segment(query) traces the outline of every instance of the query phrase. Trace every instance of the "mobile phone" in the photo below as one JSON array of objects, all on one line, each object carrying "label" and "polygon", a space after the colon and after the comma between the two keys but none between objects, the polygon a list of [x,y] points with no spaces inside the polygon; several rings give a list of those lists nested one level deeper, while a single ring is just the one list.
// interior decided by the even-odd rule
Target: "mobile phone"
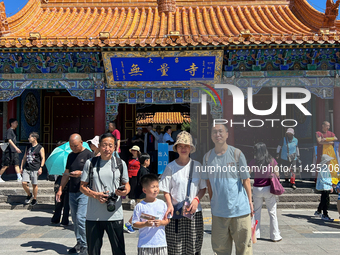
[{"label": "mobile phone", "polygon": [[190,206],[190,202],[189,201],[185,201],[184,204],[183,208],[182,209],[182,216],[183,216],[192,220],[194,219],[194,215],[196,214],[193,214],[189,211],[188,210]]},{"label": "mobile phone", "polygon": [[118,190],[123,191],[125,190],[125,185],[121,185],[123,186],[119,186],[118,189]]}]

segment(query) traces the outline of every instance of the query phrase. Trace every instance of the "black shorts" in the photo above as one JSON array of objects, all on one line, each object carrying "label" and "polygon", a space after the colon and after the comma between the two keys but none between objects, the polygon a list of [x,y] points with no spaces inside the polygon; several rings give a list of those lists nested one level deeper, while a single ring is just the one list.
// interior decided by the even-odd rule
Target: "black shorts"
[{"label": "black shorts", "polygon": [[19,156],[17,152],[15,152],[5,151],[4,156],[3,154],[3,159],[2,166],[11,166],[9,165],[19,166],[20,164],[19,160]]}]

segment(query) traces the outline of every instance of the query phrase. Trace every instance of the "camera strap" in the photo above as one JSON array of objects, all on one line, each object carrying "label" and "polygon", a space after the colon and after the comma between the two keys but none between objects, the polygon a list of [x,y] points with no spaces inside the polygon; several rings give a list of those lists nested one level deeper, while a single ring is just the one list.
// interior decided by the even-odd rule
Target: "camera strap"
[{"label": "camera strap", "polygon": [[[117,168],[119,169],[120,173],[120,182],[118,186],[120,185],[122,178],[123,171],[122,170],[122,165],[121,160],[119,165],[118,158],[114,156],[112,156],[111,161],[111,168],[113,175],[113,185],[115,181],[115,172]],[[96,168],[99,181],[102,187],[104,187],[104,191],[107,191],[105,190],[106,186],[103,183],[100,177],[100,173],[99,175],[100,169],[100,165],[101,157],[98,157],[96,164]],[[115,158],[117,162],[117,167],[115,167]]]},{"label": "camera strap", "polygon": [[186,199],[189,199],[190,195],[190,191],[192,180],[193,171],[194,165],[194,160],[191,159],[190,169],[188,182],[187,187],[187,192]]}]

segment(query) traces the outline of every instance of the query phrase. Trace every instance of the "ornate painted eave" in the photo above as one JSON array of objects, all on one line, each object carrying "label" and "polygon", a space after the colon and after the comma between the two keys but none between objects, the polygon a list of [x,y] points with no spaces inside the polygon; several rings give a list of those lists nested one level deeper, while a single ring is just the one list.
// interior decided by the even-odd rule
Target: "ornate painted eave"
[{"label": "ornate painted eave", "polygon": [[176,1],[175,12],[167,11],[161,13],[156,1],[124,1],[120,2],[109,0],[104,2],[98,0],[90,1],[69,1],[55,0],[51,1],[32,0],[17,14],[8,18],[10,33],[0,37],[0,47],[4,48],[81,47],[160,47],[174,46],[241,45],[315,44],[334,44],[340,42],[340,36],[336,33],[327,35],[318,33],[321,27],[320,22],[312,22],[315,15],[317,20],[322,19],[322,14],[315,12],[308,19],[304,16],[299,15],[298,12],[309,8],[305,0],[283,1],[270,0],[264,1],[240,1],[225,2],[212,0],[208,1]]},{"label": "ornate painted eave", "polygon": [[94,101],[95,97],[95,89],[105,89],[104,79],[104,75],[100,73],[30,73],[26,74],[20,73],[0,73],[0,102],[6,102],[12,100],[12,99],[21,95],[25,89],[65,89],[72,95],[84,101]]}]

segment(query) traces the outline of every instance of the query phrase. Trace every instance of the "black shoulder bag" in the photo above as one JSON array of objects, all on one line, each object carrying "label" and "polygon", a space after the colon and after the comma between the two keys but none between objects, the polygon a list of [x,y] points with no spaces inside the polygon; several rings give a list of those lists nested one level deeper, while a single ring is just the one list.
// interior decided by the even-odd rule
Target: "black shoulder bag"
[{"label": "black shoulder bag", "polygon": [[180,219],[188,216],[184,216],[182,215],[186,212],[183,212],[183,208],[185,204],[185,202],[189,202],[190,205],[189,195],[190,197],[190,190],[192,179],[193,169],[194,165],[194,161],[193,159],[190,166],[189,181],[188,179],[187,193],[186,198],[184,201],[180,202],[174,206],[174,213],[172,218],[175,219]]}]

